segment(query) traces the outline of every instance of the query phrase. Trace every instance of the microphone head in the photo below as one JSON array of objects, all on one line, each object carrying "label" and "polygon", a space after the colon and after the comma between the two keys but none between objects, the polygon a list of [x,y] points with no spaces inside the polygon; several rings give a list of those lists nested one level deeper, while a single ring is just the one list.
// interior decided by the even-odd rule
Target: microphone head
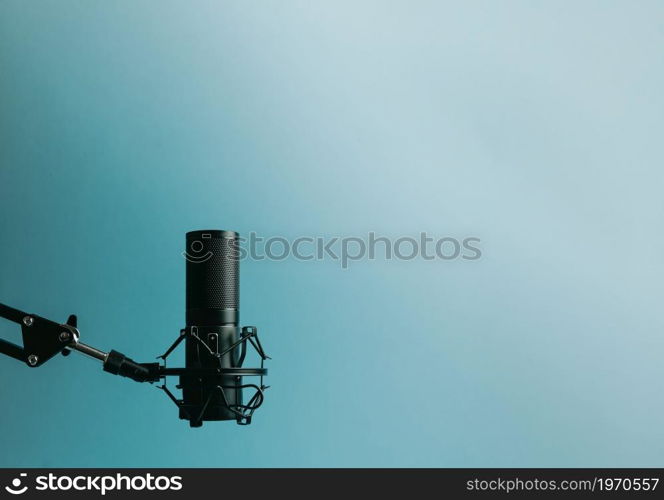
[{"label": "microphone head", "polygon": [[223,325],[238,325],[239,319],[239,235],[236,231],[213,230],[190,231],[186,235],[186,250],[184,254],[186,261],[186,326]]}]

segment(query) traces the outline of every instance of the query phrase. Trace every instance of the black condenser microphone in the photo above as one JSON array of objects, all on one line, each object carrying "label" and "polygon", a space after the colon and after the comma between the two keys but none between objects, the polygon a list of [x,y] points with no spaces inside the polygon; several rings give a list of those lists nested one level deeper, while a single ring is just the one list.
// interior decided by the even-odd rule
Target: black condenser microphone
[{"label": "black condenser microphone", "polygon": [[[178,408],[180,418],[189,421],[191,427],[200,427],[204,421],[234,420],[241,425],[250,425],[254,411],[263,404],[265,387],[262,378],[268,374],[263,362],[270,357],[265,354],[254,326],[239,327],[239,263],[241,252],[239,234],[233,231],[213,230],[202,230],[186,233],[186,326],[166,351],[159,358],[161,362],[138,363],[116,350],[105,352],[81,342],[75,314],[62,324],[0,304],[0,317],[21,325],[23,346],[0,339],[0,353],[23,362],[32,368],[38,367],[59,353],[67,355],[72,351],[77,351],[103,362],[104,371],[140,382],[163,383],[158,386]],[[167,359],[184,340],[186,365],[182,367],[167,367]],[[248,343],[260,357],[260,368],[243,368]],[[178,398],[168,387],[166,381],[169,376],[179,377],[177,388],[182,390],[182,397]],[[248,377],[259,378],[257,383],[243,382]],[[245,404],[242,392],[250,394]]]},{"label": "black condenser microphone", "polygon": [[[239,236],[237,232],[220,230],[200,230],[186,233],[186,317],[185,370],[180,376],[180,386],[183,398],[180,406],[180,418],[189,420],[192,427],[201,426],[203,421],[236,420],[241,424],[262,402],[264,385],[242,384],[243,375],[262,375],[253,369],[241,368],[246,351],[246,340],[252,343],[263,359],[267,358],[263,352],[254,327],[239,328]],[[247,404],[243,404],[243,391],[247,388],[257,389]]]}]

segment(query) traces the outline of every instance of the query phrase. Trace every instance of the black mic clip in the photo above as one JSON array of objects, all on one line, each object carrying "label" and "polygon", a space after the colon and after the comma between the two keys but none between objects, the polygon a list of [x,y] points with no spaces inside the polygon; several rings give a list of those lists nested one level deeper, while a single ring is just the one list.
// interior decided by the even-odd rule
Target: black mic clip
[{"label": "black mic clip", "polygon": [[[257,328],[253,326],[246,326],[241,329],[240,338],[221,351],[215,343],[212,347],[201,338],[198,326],[190,326],[180,331],[180,335],[159,359],[163,359],[164,365],[159,367],[159,376],[164,378],[164,384],[159,387],[180,410],[181,417],[190,421],[191,426],[196,427],[200,426],[211,403],[221,406],[233,415],[239,425],[250,425],[253,414],[264,402],[264,391],[270,387],[263,384],[263,378],[269,372],[264,366],[264,361],[270,359],[264,351],[258,335]],[[185,368],[169,368],[165,365],[167,359],[185,338],[192,340],[196,346],[196,361]],[[175,388],[200,392],[200,404],[192,405],[185,404],[184,399],[177,399],[167,386],[165,376],[180,376],[180,382]],[[247,342],[252,346],[260,358],[260,368],[247,368],[243,367],[247,351]],[[244,389],[253,389],[255,394],[244,404],[235,395]],[[258,384],[242,384],[242,377],[260,377]],[[225,366],[223,360],[227,360],[230,355],[233,360],[230,366]]]},{"label": "black mic clip", "polygon": [[126,377],[138,382],[147,382],[151,383],[159,381],[161,377],[160,372],[161,367],[159,363],[137,363],[123,354],[112,349],[107,355],[103,365],[103,370],[109,373]]}]

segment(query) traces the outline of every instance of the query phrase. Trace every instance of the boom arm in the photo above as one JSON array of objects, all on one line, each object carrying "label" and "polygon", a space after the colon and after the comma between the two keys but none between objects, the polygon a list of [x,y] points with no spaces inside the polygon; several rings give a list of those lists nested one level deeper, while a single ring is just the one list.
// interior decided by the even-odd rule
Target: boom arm
[{"label": "boom arm", "polygon": [[25,363],[32,368],[39,367],[58,353],[68,355],[73,350],[77,351],[99,360],[103,363],[103,369],[110,373],[125,376],[140,382],[155,382],[160,379],[159,368],[159,363],[151,363],[139,364],[116,351],[104,352],[80,342],[80,334],[77,328],[77,319],[75,315],[70,315],[66,323],[62,324],[0,304],[0,317],[4,318],[21,325],[23,342],[23,347],[4,340],[0,338],[0,352]]}]

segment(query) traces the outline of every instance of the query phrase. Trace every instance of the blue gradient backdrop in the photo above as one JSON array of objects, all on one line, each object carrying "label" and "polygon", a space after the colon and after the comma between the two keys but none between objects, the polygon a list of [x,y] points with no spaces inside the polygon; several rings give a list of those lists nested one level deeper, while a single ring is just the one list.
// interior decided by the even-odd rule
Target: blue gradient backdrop
[{"label": "blue gradient backdrop", "polygon": [[[258,325],[272,357],[269,398],[250,428],[214,423],[194,431],[176,417],[176,408],[155,388],[112,377],[84,357],[57,358],[37,371],[0,358],[0,466],[664,466],[663,263],[664,8],[662,2],[405,2],[349,2],[0,1],[0,301],[61,321],[77,312],[85,342],[148,361],[169,343],[184,323],[184,232],[209,227],[272,235],[398,235],[479,236],[484,257],[478,262],[357,262],[344,272],[336,262],[248,261],[242,263],[242,323]],[[0,335],[17,341],[20,329],[3,321]]]}]

